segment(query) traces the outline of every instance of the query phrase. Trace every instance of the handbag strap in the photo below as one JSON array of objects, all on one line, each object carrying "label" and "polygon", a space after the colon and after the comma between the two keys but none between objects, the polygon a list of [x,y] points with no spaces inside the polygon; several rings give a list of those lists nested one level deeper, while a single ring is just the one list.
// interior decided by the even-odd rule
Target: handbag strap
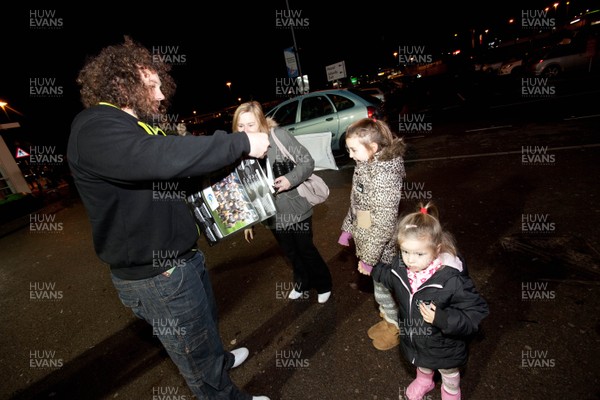
[{"label": "handbag strap", "polygon": [[275,131],[272,127],[271,132],[271,134],[276,144],[282,153],[290,159],[291,161],[295,163],[295,159],[280,141],[277,137],[275,133]]}]

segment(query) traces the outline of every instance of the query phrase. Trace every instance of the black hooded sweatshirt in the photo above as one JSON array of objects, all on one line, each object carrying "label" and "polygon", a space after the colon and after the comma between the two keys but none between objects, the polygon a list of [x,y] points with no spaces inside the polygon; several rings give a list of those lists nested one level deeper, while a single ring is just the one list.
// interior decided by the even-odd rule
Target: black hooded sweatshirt
[{"label": "black hooded sweatshirt", "polygon": [[186,183],[190,178],[205,176],[235,162],[250,151],[250,143],[247,134],[232,135],[219,130],[209,137],[149,135],[136,118],[118,108],[107,105],[98,105],[81,111],[73,120],[67,150],[67,157],[74,181],[91,222],[94,247],[100,259],[109,264],[113,274],[122,279],[136,280],[152,277],[169,269],[175,264],[163,261],[168,259],[177,260],[189,257],[199,238],[198,228],[185,201]]}]

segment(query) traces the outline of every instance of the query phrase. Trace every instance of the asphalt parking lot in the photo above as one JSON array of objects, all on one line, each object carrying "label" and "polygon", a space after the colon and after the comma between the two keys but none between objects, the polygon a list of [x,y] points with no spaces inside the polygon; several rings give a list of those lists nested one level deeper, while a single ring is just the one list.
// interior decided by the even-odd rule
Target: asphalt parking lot
[{"label": "asphalt parking lot", "polygon": [[[413,186],[401,208],[408,210],[421,198],[436,200],[446,227],[455,234],[476,286],[490,305],[490,314],[471,343],[471,357],[463,372],[461,387],[464,399],[600,399],[597,370],[599,357],[598,232],[599,215],[597,117],[559,118],[555,111],[548,122],[522,122],[482,131],[454,125],[436,126],[436,134],[408,138],[407,179]],[[0,239],[0,371],[5,380],[0,387],[0,399],[191,399],[191,393],[146,324],[139,321],[120,303],[110,281],[109,271],[94,255],[87,215],[75,195],[34,214],[34,220],[52,219],[54,229],[40,231],[31,227],[31,215]],[[248,245],[240,234],[211,247],[201,238],[219,307],[222,340],[228,350],[242,345],[251,349],[248,360],[230,374],[236,383],[250,393],[267,395],[273,400],[399,399],[415,374],[396,349],[384,352],[374,349],[365,332],[378,319],[369,279],[357,273],[353,252],[336,244],[341,222],[348,207],[353,164],[340,159],[339,170],[319,171],[332,190],[329,200],[315,209],[315,240],[331,270],[334,281],[333,295],[325,305],[317,304],[314,293],[301,301],[290,301],[285,297],[292,273],[269,231],[258,226],[254,243]],[[553,163],[523,163],[522,146],[544,145]],[[439,384],[426,400],[440,400]],[[501,117],[517,116],[508,112]]]}]

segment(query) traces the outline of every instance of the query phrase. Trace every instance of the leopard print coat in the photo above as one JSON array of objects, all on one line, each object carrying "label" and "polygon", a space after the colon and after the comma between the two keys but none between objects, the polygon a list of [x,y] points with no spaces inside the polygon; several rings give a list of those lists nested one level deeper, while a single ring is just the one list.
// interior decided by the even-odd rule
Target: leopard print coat
[{"label": "leopard print coat", "polygon": [[[373,161],[357,162],[354,172],[350,202],[350,207],[342,225],[342,230],[352,234],[355,245],[357,257],[364,262],[373,266],[378,262],[390,263],[397,252],[395,240],[393,236],[398,216],[402,184],[405,176],[404,161],[403,157],[405,145],[402,140],[397,140],[390,146],[375,155]],[[366,222],[363,217],[367,213]],[[357,217],[358,213],[362,217]]]}]

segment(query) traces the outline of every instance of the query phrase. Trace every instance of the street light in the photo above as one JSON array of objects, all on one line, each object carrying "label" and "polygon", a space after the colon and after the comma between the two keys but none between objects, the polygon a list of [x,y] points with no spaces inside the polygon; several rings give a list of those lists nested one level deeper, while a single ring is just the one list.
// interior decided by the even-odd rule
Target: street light
[{"label": "street light", "polygon": [[22,116],[23,114],[16,110],[10,107],[6,101],[0,100],[0,107],[9,120],[10,120],[10,116],[8,114],[7,109],[17,114]]},{"label": "street light", "polygon": [[232,83],[229,81],[225,83],[229,90],[229,96],[227,96],[226,103],[230,103],[235,104],[235,100],[234,100],[231,87]]},{"label": "street light", "polygon": [[8,118],[8,115],[5,108],[7,105],[7,103],[3,101],[0,101],[0,109],[1,107],[3,111],[6,115]]}]

